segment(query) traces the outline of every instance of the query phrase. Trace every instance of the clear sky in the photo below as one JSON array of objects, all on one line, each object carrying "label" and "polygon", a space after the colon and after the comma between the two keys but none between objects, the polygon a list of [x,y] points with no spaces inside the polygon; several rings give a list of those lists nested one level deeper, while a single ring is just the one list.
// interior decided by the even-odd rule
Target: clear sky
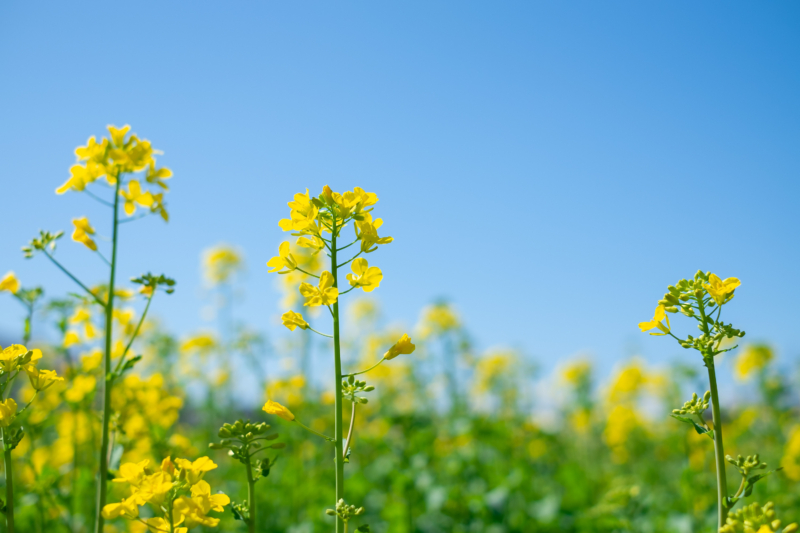
[{"label": "clear sky", "polygon": [[[3,208],[0,236],[0,273],[14,269],[26,285],[43,284],[51,296],[73,287],[41,257],[27,262],[18,251],[39,229],[69,229],[71,217],[90,215],[103,233],[102,208],[81,194],[54,195],[74,160],[73,149],[111,124],[127,124],[166,153],[159,161],[174,170],[168,201],[172,221],[146,220],[124,227],[120,274],[127,277],[149,270],[175,276],[178,292],[156,303],[155,313],[179,333],[202,327],[199,259],[202,248],[224,241],[243,247],[248,260],[247,295],[240,313],[250,324],[279,336],[277,294],[264,264],[285,237],[277,226],[293,193],[309,188],[315,194],[327,183],[337,190],[360,186],[379,195],[377,210],[394,242],[369,258],[386,274],[379,291],[388,318],[411,324],[424,304],[443,296],[457,304],[479,347],[516,346],[548,368],[582,351],[605,365],[637,353],[656,363],[685,355],[674,343],[640,334],[635,324],[648,319],[667,285],[702,268],[743,280],[727,316],[752,339],[772,342],[785,363],[800,357],[797,308],[800,140],[800,5],[796,2],[178,2],[15,2],[0,3],[0,147]],[[104,266],[77,244],[64,239],[59,256],[88,282],[100,282]],[[17,332],[20,307],[5,296],[0,299],[0,334]]]}]

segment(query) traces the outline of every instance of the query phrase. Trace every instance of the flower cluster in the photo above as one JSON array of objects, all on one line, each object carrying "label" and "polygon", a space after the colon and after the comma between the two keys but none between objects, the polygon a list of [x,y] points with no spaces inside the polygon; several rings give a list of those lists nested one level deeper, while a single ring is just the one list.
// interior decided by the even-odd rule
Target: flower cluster
[{"label": "flower cluster", "polygon": [[[218,466],[206,456],[193,461],[178,458],[173,461],[167,456],[158,468],[151,469],[149,459],[136,463],[126,463],[121,466],[117,478],[113,479],[114,483],[128,486],[131,495],[119,502],[105,505],[102,512],[105,519],[124,518],[141,522],[147,525],[151,532],[184,533],[197,526],[216,527],[220,519],[208,515],[212,511],[221,512],[230,502],[229,497],[221,493],[212,494],[210,486],[203,478],[206,472],[214,469]],[[157,516],[145,520],[139,517],[140,507],[147,504]]]},{"label": "flower cluster", "polygon": [[[56,190],[59,195],[71,190],[79,192],[85,190],[89,184],[103,178],[108,185],[116,188],[123,201],[123,209],[128,216],[134,215],[138,205],[158,214],[167,222],[169,217],[163,202],[163,194],[169,189],[165,181],[173,175],[169,168],[157,167],[155,155],[162,153],[153,148],[150,142],[133,134],[128,135],[131,127],[127,125],[121,128],[107,126],[111,138],[102,138],[99,143],[94,136],[90,137],[86,145],[76,148],[77,163],[70,168],[70,178]],[[87,218],[73,220],[76,228],[72,238],[93,250],[96,250],[96,245],[90,237],[94,232]],[[132,179],[127,183],[127,191],[118,182],[123,174],[136,173],[145,171],[144,182],[155,186],[161,191],[156,193],[144,190],[140,180]]]}]

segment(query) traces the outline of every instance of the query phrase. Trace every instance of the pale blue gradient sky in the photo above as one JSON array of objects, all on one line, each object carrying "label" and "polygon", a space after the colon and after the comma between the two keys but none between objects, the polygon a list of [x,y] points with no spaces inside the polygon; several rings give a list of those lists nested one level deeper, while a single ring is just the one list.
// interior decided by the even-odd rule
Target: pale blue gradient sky
[{"label": "pale blue gradient sky", "polygon": [[[168,203],[173,221],[146,220],[123,228],[120,272],[124,278],[148,270],[168,273],[180,281],[176,294],[155,304],[155,313],[182,334],[202,327],[199,258],[202,248],[223,241],[243,247],[250,265],[241,317],[272,335],[285,334],[275,325],[277,292],[264,264],[285,236],[276,225],[293,193],[307,187],[317,193],[326,182],[336,190],[361,186],[380,195],[378,210],[395,242],[370,258],[386,275],[378,293],[389,318],[413,324],[421,307],[436,297],[448,297],[459,307],[479,346],[515,345],[549,368],[577,352],[589,352],[605,366],[636,352],[655,362],[686,355],[673,343],[639,334],[636,323],[649,318],[666,285],[701,268],[743,280],[727,316],[754,340],[771,340],[785,363],[798,358],[797,307],[800,140],[800,5],[795,2],[557,2],[247,3],[142,1],[135,3],[4,2],[0,7],[0,146],[3,211],[0,238],[0,274],[13,268],[27,284],[42,284],[54,296],[73,287],[42,258],[26,262],[17,250],[41,228],[67,229],[73,216],[88,215],[101,227],[101,208],[82,195],[52,193],[67,177],[74,147],[111,124],[128,124],[166,153],[160,161],[175,171]],[[98,281],[104,267],[75,243],[63,242],[59,255],[88,281]],[[19,307],[7,297],[0,298],[0,333],[16,332]]]}]

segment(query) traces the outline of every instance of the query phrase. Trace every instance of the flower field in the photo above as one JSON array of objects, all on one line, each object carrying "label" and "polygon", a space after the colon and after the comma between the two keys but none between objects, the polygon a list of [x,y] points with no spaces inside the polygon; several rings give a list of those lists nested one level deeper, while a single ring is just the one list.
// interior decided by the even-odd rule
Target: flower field
[{"label": "flower field", "polygon": [[[284,339],[267,339],[244,320],[220,320],[218,329],[177,336],[155,319],[160,301],[185,288],[166,273],[119,272],[117,256],[127,245],[120,227],[136,231],[136,220],[152,216],[170,222],[167,202],[173,171],[158,164],[159,151],[128,127],[111,127],[79,148],[67,182],[52,185],[65,203],[74,195],[87,195],[108,209],[107,219],[73,218],[70,231],[41,231],[22,250],[31,261],[51,262],[53,275],[70,277],[75,292],[51,298],[45,288],[26,285],[24,272],[9,272],[0,281],[0,296],[19,301],[18,335],[4,343],[0,357],[0,426],[3,444],[3,524],[7,532],[317,532],[499,533],[510,532],[794,532],[800,517],[800,420],[795,375],[778,366],[771,346],[748,342],[744,325],[725,322],[737,291],[748,291],[748,280],[701,271],[679,281],[667,280],[651,321],[645,308],[639,327],[647,342],[669,342],[692,353],[694,364],[653,365],[621,357],[609,378],[586,357],[560,362],[555,376],[538,372],[534,361],[513,350],[478,351],[455,305],[439,300],[420,310],[418,322],[401,329],[380,311],[381,249],[395,244],[380,219],[379,191],[302,190],[287,200],[286,218],[273,221],[276,252],[266,265],[249,267],[259,276],[271,277],[280,289]],[[201,266],[221,317],[238,317],[233,293],[245,260],[235,247],[222,245],[206,249]],[[107,278],[83,280],[79,268],[60,263],[57,252],[62,246],[80,246],[108,267]],[[717,385],[718,369],[746,385],[747,396],[725,397]]]}]

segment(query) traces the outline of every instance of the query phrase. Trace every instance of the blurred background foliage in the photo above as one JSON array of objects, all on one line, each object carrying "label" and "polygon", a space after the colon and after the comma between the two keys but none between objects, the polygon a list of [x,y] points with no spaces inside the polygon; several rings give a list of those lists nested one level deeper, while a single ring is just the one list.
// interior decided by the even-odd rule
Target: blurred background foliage
[{"label": "blurred background foliage", "polygon": [[[367,508],[362,521],[378,532],[677,532],[712,531],[715,523],[715,483],[712,442],[668,416],[693,392],[705,392],[701,362],[652,367],[637,359],[621,360],[607,380],[597,381],[608,369],[596,369],[588,356],[563,362],[555,375],[542,376],[526,355],[505,347],[477,354],[455,308],[442,300],[422,309],[412,337],[419,349],[379,367],[365,378],[377,389],[359,410],[347,485],[348,501]],[[267,398],[282,402],[314,430],[331,434],[334,396],[321,379],[332,365],[330,344],[301,329],[279,339],[266,339],[237,316],[238,279],[244,268],[241,250],[222,244],[203,253],[203,267],[211,306],[205,313],[216,327],[179,339],[152,320],[146,322],[136,349],[144,358],[114,391],[112,470],[122,462],[209,455],[220,467],[206,476],[236,502],[247,498],[243,470],[222,451],[208,450],[222,424],[240,418],[269,422],[287,448],[265,454],[276,463],[258,484],[258,531],[301,533],[330,530],[333,520],[323,512],[333,504],[333,446],[259,409]],[[99,312],[80,299],[47,300],[34,317],[34,340],[55,359],[67,380],[48,389],[24,416],[27,435],[15,453],[18,490],[17,514],[20,530],[41,533],[90,531],[100,419],[97,408],[101,355],[96,343],[103,337]],[[734,455],[760,450],[762,460],[784,469],[757,486],[754,500],[774,501],[785,524],[800,519],[800,426],[795,369],[779,368],[768,345],[746,345],[726,361],[746,392],[722,406],[727,450]],[[349,305],[344,353],[347,369],[365,369],[404,330],[382,319],[379,300],[363,298]],[[295,273],[278,278],[286,294],[276,311],[295,304]],[[135,302],[114,318],[121,336],[136,324]],[[227,510],[218,531],[243,531],[245,527]],[[121,521],[107,526],[108,531],[144,531],[142,524]]]}]

